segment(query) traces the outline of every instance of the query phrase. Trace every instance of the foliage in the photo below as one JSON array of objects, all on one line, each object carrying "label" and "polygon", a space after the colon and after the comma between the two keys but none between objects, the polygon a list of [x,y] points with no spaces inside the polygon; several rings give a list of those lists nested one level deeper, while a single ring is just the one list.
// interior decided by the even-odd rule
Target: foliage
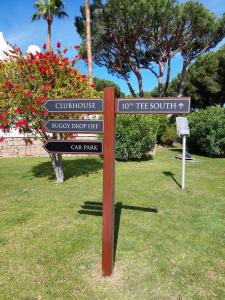
[{"label": "foliage", "polygon": [[51,48],[51,27],[53,20],[54,17],[58,17],[56,18],[61,19],[65,17],[68,17],[68,14],[63,10],[65,6],[64,2],[61,0],[36,0],[34,4],[34,7],[38,10],[33,14],[32,19],[32,21],[43,19],[47,21],[48,27],[48,50],[52,49]]},{"label": "foliage", "polygon": [[[191,97],[191,104],[192,108],[206,108],[207,106],[214,105],[218,104],[222,106],[225,102],[225,47],[223,46],[218,50],[214,52],[209,53],[203,56],[198,57],[195,62],[191,64],[189,69],[187,73],[187,80],[185,89],[184,94]],[[181,75],[179,74],[176,78],[172,80],[170,85],[168,89],[167,95],[172,96],[177,95],[179,86],[180,79]]]},{"label": "foliage", "polygon": [[157,131],[159,127],[159,122],[153,116],[143,115],[120,115],[117,117],[116,132],[116,159],[125,161],[145,159],[147,158],[149,152],[154,148],[156,141]]},{"label": "foliage", "polygon": [[[50,137],[46,132],[44,132],[42,127],[46,120],[50,118],[68,118],[73,116],[67,115],[49,115],[43,110],[42,105],[48,98],[58,99],[61,98],[78,98],[87,97],[94,98],[98,97],[98,93],[95,91],[94,86],[90,86],[85,75],[83,75],[76,70],[74,66],[79,57],[70,62],[68,58],[63,55],[67,50],[62,51],[58,49],[57,55],[51,51],[47,51],[43,53],[29,54],[23,56],[19,49],[15,49],[10,57],[6,60],[1,62],[0,75],[0,95],[2,112],[0,115],[0,125],[2,130],[7,131],[12,127],[19,128],[20,132],[26,135],[29,134],[40,137],[44,141]],[[57,47],[61,47],[60,42]],[[65,139],[69,135],[64,135]]]},{"label": "foliage", "polygon": [[[183,83],[186,78],[186,70],[191,61],[201,54],[213,48],[225,36],[225,16],[219,20],[216,16],[200,3],[190,0],[182,4],[176,0],[157,0],[153,1],[143,0],[139,0],[135,1],[131,0],[110,0],[103,4],[102,1],[95,1],[91,7],[92,23],[92,38],[93,56],[96,64],[107,67],[108,71],[121,77],[126,81],[132,95],[137,96],[130,81],[131,74],[135,75],[137,79],[139,87],[139,95],[144,96],[142,80],[142,70],[145,69],[151,72],[158,80],[158,95],[165,95],[170,81],[171,61],[178,52],[183,56],[183,66],[179,84],[179,93],[183,94]],[[82,16],[76,18],[75,25],[84,42],[84,50],[85,48],[85,39],[84,32],[85,20],[84,7],[81,7]]]},{"label": "foliage", "polygon": [[191,135],[188,141],[190,149],[191,150],[196,152],[200,152],[210,156],[217,157],[225,157],[225,108],[218,106],[211,106],[204,110],[203,109],[197,112],[193,113],[189,116],[190,134]]},{"label": "foliage", "polygon": [[98,92],[103,92],[104,90],[104,88],[109,87],[114,87],[115,89],[115,96],[118,98],[124,98],[125,96],[125,95],[121,90],[119,85],[110,80],[100,79],[102,78],[96,78],[95,76],[94,80],[95,88]]},{"label": "foliage", "polygon": [[176,141],[177,137],[176,128],[174,127],[167,126],[165,130],[161,136],[160,140],[163,145],[169,146],[173,146],[173,143]]}]

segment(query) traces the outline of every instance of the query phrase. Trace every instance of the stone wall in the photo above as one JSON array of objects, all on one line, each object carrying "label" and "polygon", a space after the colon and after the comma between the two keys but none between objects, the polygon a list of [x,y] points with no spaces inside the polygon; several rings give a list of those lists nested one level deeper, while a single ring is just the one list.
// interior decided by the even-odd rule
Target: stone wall
[{"label": "stone wall", "polygon": [[9,157],[14,157],[35,156],[48,156],[48,153],[44,150],[42,146],[44,144],[39,140],[34,140],[32,139],[33,144],[32,145],[30,144],[26,145],[25,141],[20,137],[5,137],[1,143],[0,144],[0,158]]}]

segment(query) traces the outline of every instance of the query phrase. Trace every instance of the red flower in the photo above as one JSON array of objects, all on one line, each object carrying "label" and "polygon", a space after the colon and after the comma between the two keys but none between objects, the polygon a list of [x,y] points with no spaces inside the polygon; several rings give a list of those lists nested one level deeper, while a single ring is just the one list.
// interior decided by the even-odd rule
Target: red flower
[{"label": "red flower", "polygon": [[86,79],[87,76],[83,74],[82,77],[84,79]]},{"label": "red flower", "polygon": [[24,112],[24,109],[18,108],[16,109],[16,113],[20,114]]},{"label": "red flower", "polygon": [[29,97],[32,97],[32,92],[28,90],[24,90],[23,93],[25,95]]},{"label": "red flower", "polygon": [[35,78],[35,76],[34,75],[30,75],[29,78],[30,80],[34,80]]},{"label": "red flower", "polygon": [[76,50],[79,50],[80,48],[79,44],[78,46],[77,44],[75,47]]},{"label": "red flower", "polygon": [[57,42],[57,48],[60,48],[61,46],[61,42]]},{"label": "red flower", "polygon": [[28,108],[34,115],[37,115],[37,109],[35,108],[31,105],[29,105]]},{"label": "red flower", "polygon": [[43,75],[46,74],[46,70],[43,66],[41,69],[40,67],[40,71]]},{"label": "red flower", "polygon": [[65,54],[68,50],[66,47],[63,52]]},{"label": "red flower", "polygon": [[16,98],[18,94],[16,93],[14,93],[12,94],[14,98]]},{"label": "red flower", "polygon": [[28,122],[26,120],[22,120],[18,122],[17,121],[15,125],[17,126],[15,127],[19,127],[23,126],[28,127]]},{"label": "red flower", "polygon": [[95,84],[91,84],[90,86],[91,88],[95,88],[97,86]]},{"label": "red flower", "polygon": [[42,113],[44,116],[48,115],[48,112],[44,110],[43,109]]},{"label": "red flower", "polygon": [[13,86],[11,81],[9,80],[6,84],[6,89],[9,90],[13,87],[11,86]]},{"label": "red flower", "polygon": [[51,89],[52,85],[51,87],[51,83],[48,83],[44,86],[43,91],[46,92],[50,89]]},{"label": "red flower", "polygon": [[21,87],[20,85],[16,84],[14,86],[15,89],[19,90]]},{"label": "red flower", "polygon": [[43,46],[43,49],[46,50],[47,48],[46,42]]},{"label": "red flower", "polygon": [[44,96],[39,96],[35,101],[34,103],[37,105],[44,101],[46,101],[46,97]]}]

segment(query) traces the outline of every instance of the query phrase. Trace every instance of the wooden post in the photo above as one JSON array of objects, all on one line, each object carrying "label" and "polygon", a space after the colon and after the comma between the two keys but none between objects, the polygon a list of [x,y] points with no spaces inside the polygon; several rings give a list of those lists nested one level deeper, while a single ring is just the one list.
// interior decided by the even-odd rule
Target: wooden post
[{"label": "wooden post", "polygon": [[103,166],[103,207],[102,230],[102,276],[110,276],[113,270],[114,244],[114,212],[115,178],[115,122],[116,118],[115,105],[115,91],[113,87],[109,87],[104,89],[104,131],[103,154],[104,159]]}]

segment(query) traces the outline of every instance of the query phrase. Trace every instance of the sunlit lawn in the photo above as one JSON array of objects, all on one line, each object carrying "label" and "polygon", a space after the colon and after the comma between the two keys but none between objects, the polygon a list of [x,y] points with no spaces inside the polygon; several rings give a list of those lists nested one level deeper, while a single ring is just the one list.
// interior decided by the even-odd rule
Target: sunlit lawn
[{"label": "sunlit lawn", "polygon": [[225,159],[212,159],[196,156],[194,162],[187,162],[187,190],[181,191],[180,187],[181,161],[174,159],[176,151],[159,148],[154,160],[142,162],[116,163],[116,233],[115,238],[116,252],[114,273],[111,278],[101,278],[101,212],[102,190],[102,163],[99,157],[65,157],[65,171],[66,181],[58,186],[52,177],[51,165],[47,158],[0,159],[0,205],[1,209],[0,226],[0,299],[66,299],[221,299],[225,299]]}]

